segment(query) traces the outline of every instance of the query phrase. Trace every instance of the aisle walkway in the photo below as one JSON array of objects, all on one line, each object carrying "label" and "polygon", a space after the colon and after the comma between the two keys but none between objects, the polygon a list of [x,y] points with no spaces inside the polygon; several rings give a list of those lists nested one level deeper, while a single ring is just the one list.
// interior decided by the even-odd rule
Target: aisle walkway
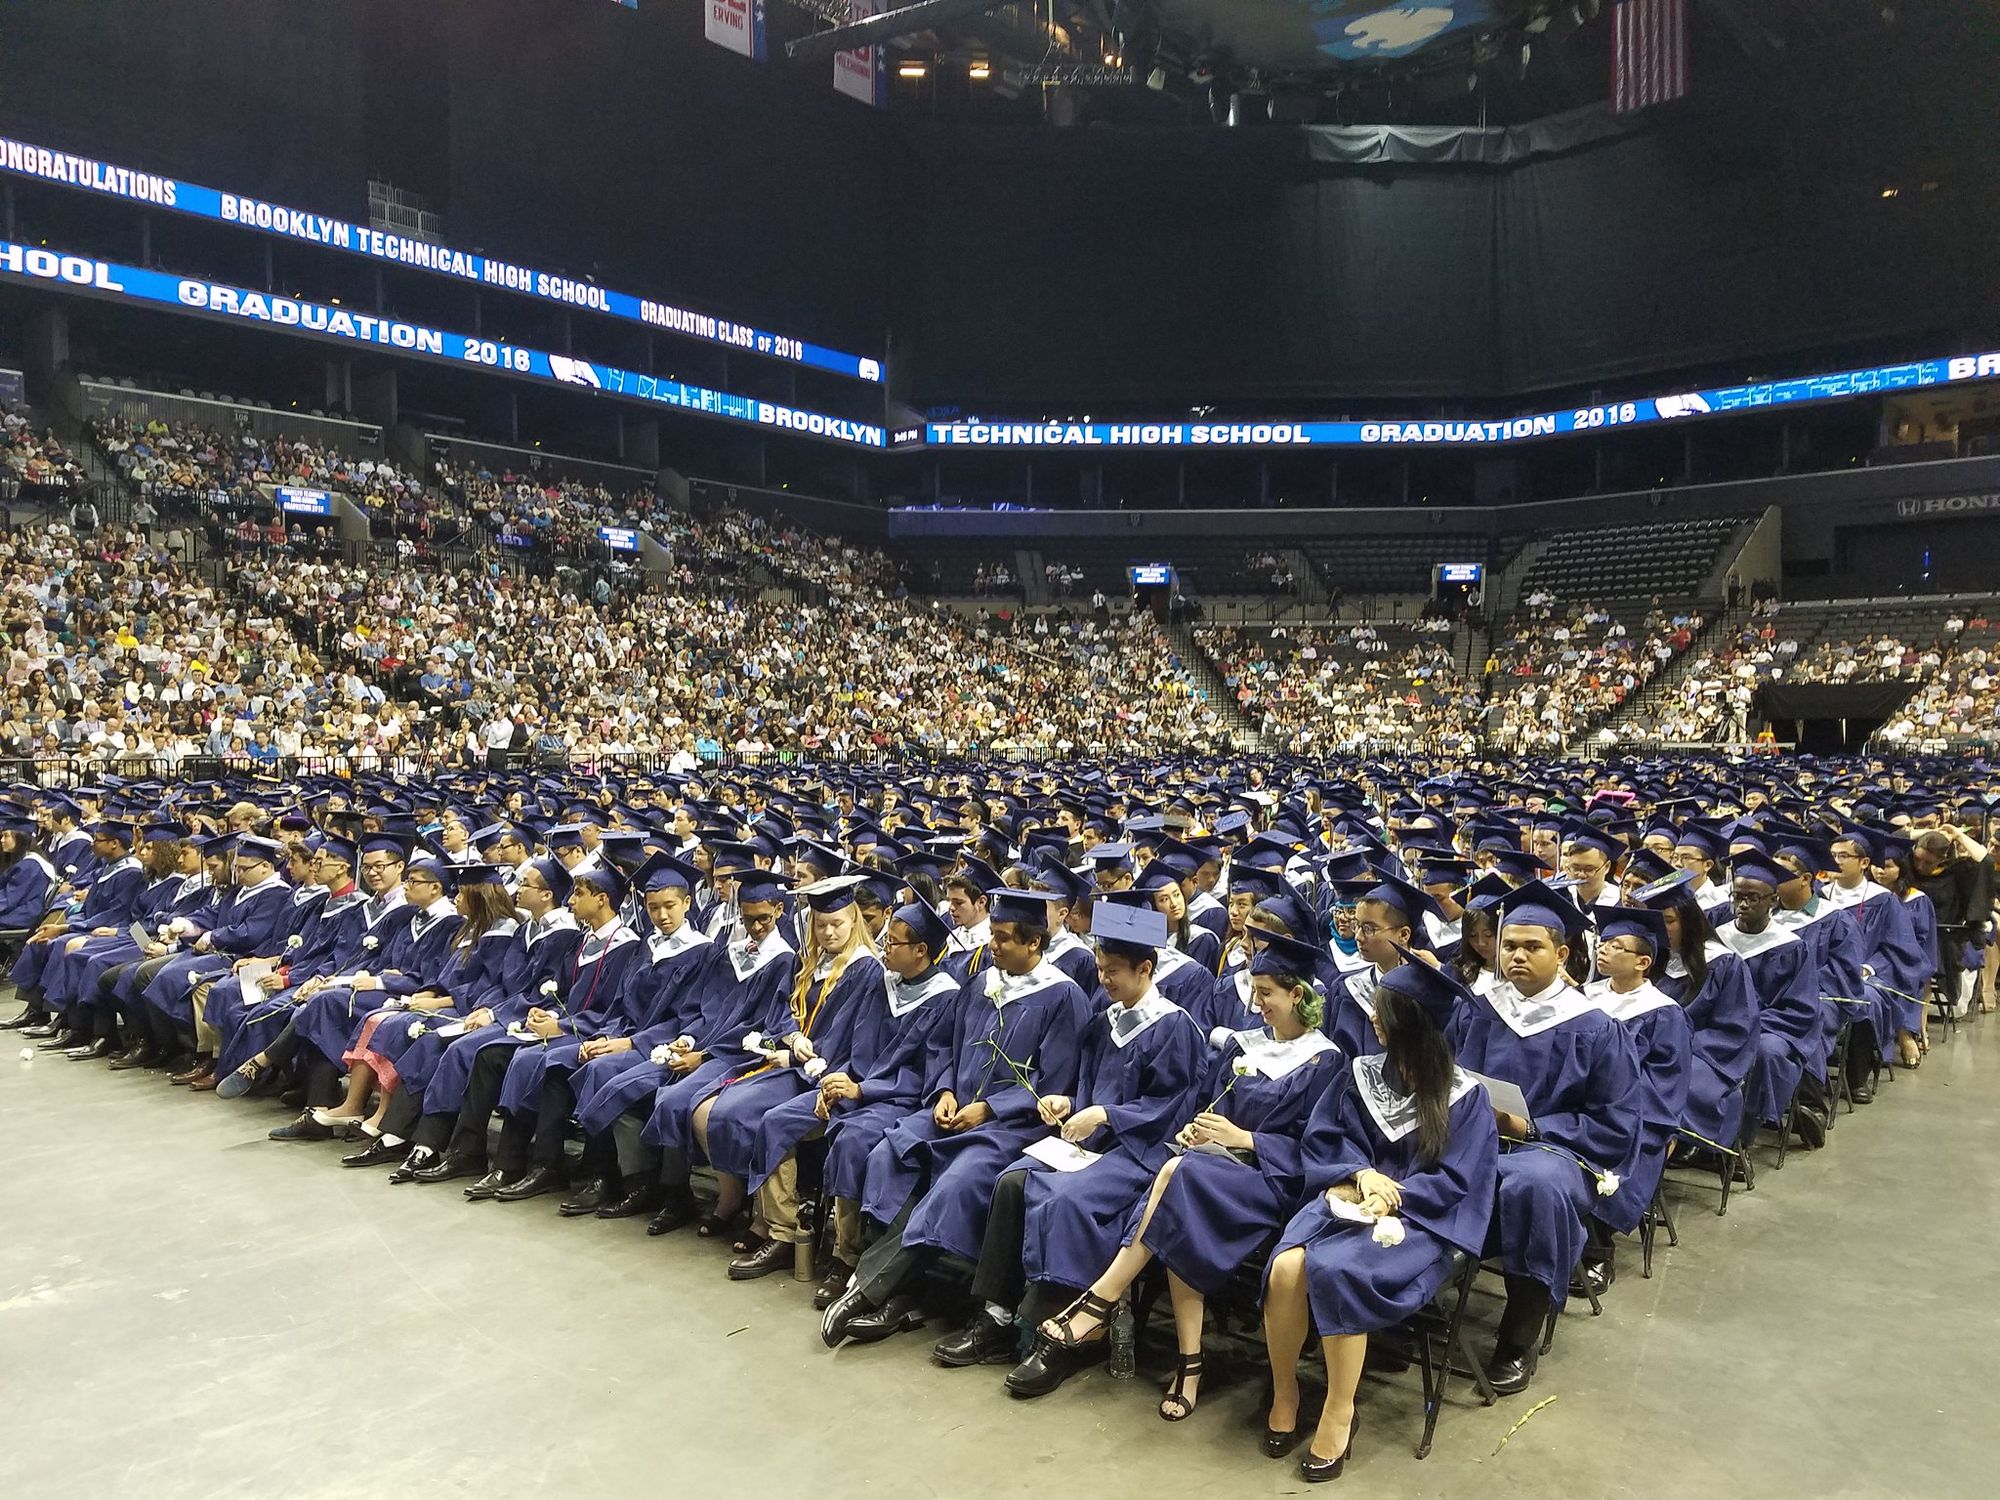
[{"label": "aisle walkway", "polygon": [[[994,1370],[938,1371],[917,1337],[831,1355],[819,1346],[804,1287],[778,1277],[745,1288],[725,1282],[722,1250],[685,1234],[650,1241],[634,1223],[561,1222],[551,1203],[465,1205],[455,1187],[387,1187],[382,1173],[340,1170],[337,1147],[269,1144],[270,1106],[193,1097],[155,1080],[42,1055],[23,1063],[13,1042],[0,1061],[0,1132],[10,1145],[0,1257],[0,1493],[18,1500],[480,1496],[712,1494],[913,1497],[1079,1496],[1171,1500],[1301,1492],[1295,1470],[1255,1451],[1255,1370],[1209,1390],[1197,1416],[1175,1428],[1152,1415],[1158,1387],[1090,1373],[1039,1404],[1009,1402]],[[1683,1200],[1683,1242],[1642,1282],[1630,1251],[1601,1321],[1570,1315],[1533,1391],[1493,1408],[1448,1410],[1432,1458],[1416,1463],[1414,1377],[1365,1382],[1357,1458],[1339,1492],[1509,1500],[1517,1496],[1961,1497],[1994,1493],[1988,1414],[1997,1318],[1985,1279],[2000,1227],[2000,1023],[1989,1017],[1837,1127],[1829,1151],[1793,1159],[1717,1220],[1706,1188]]]}]

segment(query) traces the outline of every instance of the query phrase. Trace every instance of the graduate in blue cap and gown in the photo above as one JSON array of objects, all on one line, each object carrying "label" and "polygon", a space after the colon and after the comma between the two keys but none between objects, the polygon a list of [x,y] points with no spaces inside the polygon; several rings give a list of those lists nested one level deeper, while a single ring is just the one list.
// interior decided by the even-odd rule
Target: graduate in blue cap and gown
[{"label": "graduate in blue cap and gown", "polygon": [[1034,870],[1032,883],[1035,889],[1053,893],[1050,908],[1051,935],[1048,959],[1088,994],[1097,986],[1095,952],[1071,930],[1068,919],[1081,903],[1090,903],[1093,893],[1090,881],[1050,857]]},{"label": "graduate in blue cap and gown", "polygon": [[1676,1000],[1688,1017],[1691,1046],[1683,1117],[1684,1129],[1717,1146],[1737,1148],[1755,1131],[1756,1116],[1746,1109],[1747,1090],[1758,1059],[1760,1004],[1747,964],[1718,940],[1691,888],[1695,877],[1688,871],[1678,871],[1634,890],[1631,901],[1660,912],[1667,931],[1667,947],[1648,980]]},{"label": "graduate in blue cap and gown", "polygon": [[[1649,907],[1594,906],[1598,936],[1595,965],[1599,977],[1584,987],[1584,993],[1604,1012],[1627,1027],[1638,1059],[1642,1095],[1640,1148],[1614,1194],[1599,1202],[1597,1219],[1616,1234],[1637,1230],[1660,1182],[1674,1133],[1684,1125],[1693,1048],[1692,1028],[1685,1011],[1650,979],[1669,950],[1665,916]],[[1592,1246],[1599,1254],[1586,1253],[1586,1284],[1609,1284],[1612,1247],[1606,1242]]]},{"label": "graduate in blue cap and gown", "polygon": [[1739,858],[1733,878],[1732,919],[1717,929],[1718,940],[1745,962],[1759,1000],[1759,1065],[1753,1076],[1748,1106],[1754,1119],[1772,1127],[1779,1126],[1796,1094],[1801,1102],[1793,1120],[1802,1140],[1811,1148],[1824,1144],[1827,1121],[1823,1080],[1831,1044],[1817,966],[1807,942],[1773,922],[1778,888],[1789,876],[1762,854],[1747,852]]},{"label": "graduate in blue cap and gown", "polygon": [[1427,917],[1436,911],[1434,902],[1409,882],[1393,877],[1379,877],[1355,901],[1357,953],[1367,966],[1345,974],[1339,994],[1329,997],[1328,1033],[1346,1056],[1355,1057],[1374,1052],[1378,1046],[1372,1023],[1373,995],[1385,973],[1401,964],[1403,947],[1428,948]]},{"label": "graduate in blue cap and gown", "polygon": [[[1150,980],[1155,957],[1170,937],[1165,914],[1103,902],[1092,910],[1102,993],[1109,1003],[1084,1030],[1076,1087],[1066,1095],[1040,1099],[1039,1116],[1061,1136],[1039,1142],[1000,1174],[994,1188],[973,1278],[973,1296],[980,1305],[961,1330],[937,1344],[932,1359],[949,1368],[1012,1360],[1016,1350],[1014,1317],[1029,1283],[1037,1286],[1037,1305],[1048,1303],[1048,1289],[1086,1286],[1115,1250],[1129,1211],[1169,1155],[1170,1137],[1192,1110],[1207,1064],[1206,1040],[1191,1016],[1160,994]],[[1058,1383],[1073,1365],[1059,1357],[1017,1394],[1038,1394]]]},{"label": "graduate in blue cap and gown", "polygon": [[[314,1111],[320,1123],[336,1129],[354,1128],[377,1142],[393,1096],[406,1082],[403,1066],[406,1058],[419,1088],[447,1039],[424,1042],[443,1029],[462,1035],[462,1023],[498,981],[519,922],[500,866],[473,862],[452,864],[447,870],[453,907],[460,920],[432,974],[407,994],[398,983],[387,986],[392,998],[367,1017],[341,1060],[349,1069],[346,1097],[339,1106]],[[410,1144],[400,1140],[369,1158],[365,1151],[343,1161],[343,1165],[366,1166],[401,1160]],[[366,1108],[371,1092],[381,1096],[372,1115]]]},{"label": "graduate in blue cap and gown", "polygon": [[[1937,969],[1937,914],[1931,896],[1913,885],[1913,841],[1907,836],[1883,832],[1875,834],[1876,861],[1873,878],[1904,904],[1915,952],[1920,956],[1901,972],[1905,981],[1889,978],[1888,982],[1902,993],[1890,995],[1897,1016],[1899,1059],[1904,1067],[1914,1067],[1928,1046],[1925,1035],[1928,1010],[1923,1000]],[[1906,1032],[1912,1036],[1914,1047],[1903,1039]]]},{"label": "graduate in blue cap and gown", "polygon": [[1167,918],[1169,926],[1169,946],[1202,971],[1207,978],[1212,978],[1221,966],[1221,938],[1213,929],[1191,922],[1187,911],[1185,889],[1191,875],[1184,856],[1164,855],[1154,860],[1135,880],[1133,889],[1147,893],[1153,907]]},{"label": "graduate in blue cap and gown", "polygon": [[880,1032],[886,1012],[882,962],[855,899],[865,876],[850,874],[829,877],[801,888],[806,916],[805,943],[790,989],[774,995],[755,1027],[764,1059],[723,1084],[692,1116],[696,1140],[720,1177],[741,1186],[754,1202],[748,1234],[727,1271],[732,1280],[752,1280],[793,1264],[801,1236],[795,1137],[766,1171],[760,1154],[767,1114],[792,1101],[816,1096],[820,1078],[853,1068],[857,1045]]},{"label": "graduate in blue cap and gown", "polygon": [[823,1311],[846,1287],[864,1246],[860,1205],[868,1158],[892,1126],[922,1103],[930,1079],[941,1069],[951,1037],[954,1006],[962,987],[944,963],[949,925],[925,902],[898,907],[885,927],[882,942],[884,1006],[858,1028],[845,1064],[821,1076],[816,1094],[795,1098],[764,1115],[751,1184],[756,1191],[781,1160],[817,1128],[824,1128],[821,1183],[833,1207],[834,1255],[814,1295],[815,1310]]},{"label": "graduate in blue cap and gown", "polygon": [[[1227,1050],[1234,1034],[1263,1024],[1254,994],[1254,958],[1268,935],[1275,933],[1298,939],[1316,954],[1314,972],[1307,978],[1323,996],[1330,987],[1331,966],[1324,952],[1320,951],[1314,937],[1315,922],[1310,906],[1288,893],[1256,900],[1245,920],[1241,945],[1246,961],[1216,977],[1202,1002],[1190,1010],[1213,1050]],[[1266,872],[1243,872],[1254,875]]]},{"label": "graduate in blue cap and gown", "polygon": [[[51,894],[58,882],[55,868],[47,853],[39,846],[35,820],[25,816],[0,817],[0,932],[25,936],[37,926],[48,909]],[[6,1029],[16,1029],[18,1021],[4,1023]]]},{"label": "graduate in blue cap and gown", "polygon": [[[1198,1398],[1205,1300],[1248,1263],[1259,1262],[1304,1195],[1300,1140],[1308,1115],[1341,1066],[1340,1054],[1320,1029],[1324,1001],[1314,985],[1321,956],[1312,944],[1275,933],[1263,941],[1251,963],[1253,995],[1260,1024],[1233,1032],[1221,1051],[1209,1055],[1188,1111],[1150,1180],[1135,1182],[1112,1213],[1098,1216],[1117,1236],[1094,1248],[1119,1247],[1067,1311],[1041,1324],[1028,1356],[1009,1375],[1006,1386],[1017,1396],[1043,1395],[1076,1366],[1080,1351],[1099,1344],[1115,1303],[1156,1257],[1166,1269],[1181,1365],[1159,1415],[1175,1422],[1191,1414]],[[1055,1284],[1070,1285],[1081,1255],[1071,1254],[1067,1266],[1047,1247],[1030,1257]],[[1030,1244],[1046,1236],[1050,1226],[1031,1214],[1028,1225]]]},{"label": "graduate in blue cap and gown", "polygon": [[1676,832],[1671,858],[1675,863],[1695,876],[1692,893],[1713,924],[1719,927],[1729,919],[1732,890],[1726,870],[1728,844],[1720,826],[1691,819]]},{"label": "graduate in blue cap and gown", "polygon": [[[126,928],[148,880],[141,862],[130,853],[135,831],[127,824],[110,821],[90,825],[92,848],[98,862],[77,897],[48,913],[25,942],[10,971],[17,992],[36,1015],[49,1015],[43,992],[44,971],[56,962],[72,938],[87,936],[102,928],[106,936]],[[42,1041],[67,1037],[67,1029],[58,1019],[47,1019],[22,1029],[25,1035]]]},{"label": "graduate in blue cap and gown", "polygon": [[[630,968],[643,960],[644,945],[619,914],[628,886],[627,878],[609,863],[578,863],[582,873],[572,873],[567,905],[582,936],[565,971],[543,981],[523,1016],[506,1026],[506,1039],[477,1050],[447,1136],[439,1140],[445,1119],[434,1076],[415,1137],[418,1146],[439,1155],[419,1166],[414,1150],[399,1170],[418,1182],[437,1183],[463,1176],[488,1176],[487,1143],[489,1124],[516,1052],[527,1047],[548,1051],[560,1048],[571,1057],[579,1038],[595,1037],[616,1021],[618,1003]],[[447,1049],[447,1058],[470,1037]]]},{"label": "graduate in blue cap and gown", "polygon": [[1305,1188],[1312,1196],[1287,1225],[1267,1270],[1264,1332],[1273,1378],[1273,1400],[1266,1419],[1262,1450],[1272,1458],[1287,1455],[1306,1435],[1296,1368],[1307,1336],[1315,1326],[1321,1338],[1329,1391],[1300,1470],[1310,1483],[1339,1477],[1359,1425],[1353,1404],[1370,1334],[1394,1326],[1428,1306],[1448,1278],[1453,1250],[1477,1257],[1489,1238],[1499,1166],[1495,1111],[1483,1086],[1455,1063],[1448,1034],[1483,1005],[1451,975],[1413,957],[1384,975],[1371,1013],[1381,1050],[1348,1060],[1319,1097],[1305,1130],[1302,1153]]},{"label": "graduate in blue cap and gown", "polygon": [[1499,1394],[1516,1394],[1533,1380],[1544,1318],[1563,1301],[1586,1246],[1586,1223],[1628,1170],[1640,1143],[1643,1095],[1631,1034],[1570,983],[1564,971],[1585,919],[1573,902],[1537,880],[1517,889],[1502,903],[1499,931],[1500,983],[1460,1008],[1453,1024],[1454,1052],[1463,1068],[1513,1085],[1524,1097],[1527,1115],[1493,1109],[1505,1144],[1488,1250],[1499,1257],[1509,1290],[1487,1376]]},{"label": "graduate in blue cap and gown", "polygon": [[927,1107],[892,1126],[868,1160],[862,1210],[881,1230],[860,1258],[853,1285],[829,1306],[822,1324],[822,1340],[835,1348],[851,1335],[869,1340],[923,1324],[921,1311],[905,1288],[923,1264],[941,1252],[976,1261],[996,1178],[1027,1144],[1051,1132],[1040,1111],[1043,1098],[1068,1097],[1076,1086],[1081,1040],[1092,1004],[1074,982],[1046,960],[1048,905],[1042,896],[1003,889],[993,893],[992,967],[968,980],[957,1002],[948,1055],[928,1088]]},{"label": "graduate in blue cap and gown", "polygon": [[1850,1086],[1858,1083],[1857,1103],[1872,1096],[1868,1064],[1871,1056],[1885,1062],[1897,1056],[1907,1068],[1917,1065],[1925,1006],[1921,998],[1936,964],[1932,947],[1919,937],[1910,906],[1872,877],[1881,856],[1877,837],[1872,831],[1854,828],[1833,839],[1831,849],[1837,876],[1822,892],[1824,901],[1849,917],[1858,931],[1860,987],[1851,993],[1870,1002],[1865,1026],[1857,1025],[1856,1044],[1849,1049]]}]

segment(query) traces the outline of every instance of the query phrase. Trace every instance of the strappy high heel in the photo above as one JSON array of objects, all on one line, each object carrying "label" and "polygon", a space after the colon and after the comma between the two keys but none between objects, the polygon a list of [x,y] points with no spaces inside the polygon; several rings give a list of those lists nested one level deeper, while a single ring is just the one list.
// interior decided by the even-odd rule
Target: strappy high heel
[{"label": "strappy high heel", "polygon": [[[1048,1322],[1060,1331],[1041,1334],[1062,1349],[1073,1350],[1104,1332],[1115,1309],[1114,1303],[1086,1290],[1062,1312]],[[1098,1319],[1097,1327],[1081,1337],[1076,1336],[1071,1321],[1079,1315],[1087,1315]]]},{"label": "strappy high heel", "polygon": [[1188,1397],[1186,1390],[1189,1381],[1200,1377],[1203,1370],[1203,1355],[1197,1353],[1193,1355],[1181,1355],[1171,1384],[1159,1407],[1159,1414],[1164,1421],[1175,1422],[1185,1420],[1196,1409],[1197,1399]]}]

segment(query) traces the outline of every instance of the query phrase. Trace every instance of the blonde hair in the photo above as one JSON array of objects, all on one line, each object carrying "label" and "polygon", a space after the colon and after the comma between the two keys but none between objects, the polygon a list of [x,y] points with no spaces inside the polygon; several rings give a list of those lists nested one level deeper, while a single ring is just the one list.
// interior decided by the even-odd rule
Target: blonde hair
[{"label": "blonde hair", "polygon": [[815,912],[809,914],[797,978],[791,998],[791,1013],[802,1022],[806,1016],[807,996],[815,979],[815,973],[822,959],[832,957],[833,967],[822,983],[829,988],[837,983],[859,949],[880,960],[880,952],[866,922],[857,909],[849,907],[853,913],[847,945],[831,955],[820,948]]}]

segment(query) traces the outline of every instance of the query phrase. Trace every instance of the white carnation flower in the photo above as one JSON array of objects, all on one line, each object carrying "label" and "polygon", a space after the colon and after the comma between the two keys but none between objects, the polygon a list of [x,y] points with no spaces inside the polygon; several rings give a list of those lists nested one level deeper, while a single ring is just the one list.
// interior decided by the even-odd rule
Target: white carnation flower
[{"label": "white carnation flower", "polygon": [[295,934],[288,937],[286,944],[287,950],[294,950],[302,946],[303,940],[303,934]]},{"label": "white carnation flower", "polygon": [[540,988],[540,994],[545,997],[554,997],[558,992],[560,987],[554,979],[544,980]]},{"label": "white carnation flower", "polygon": [[1401,1219],[1392,1215],[1377,1218],[1372,1230],[1372,1239],[1377,1245],[1387,1248],[1392,1248],[1402,1243],[1405,1238],[1405,1229]]},{"label": "white carnation flower", "polygon": [[407,1027],[407,1035],[413,1041],[422,1037],[428,1029],[422,1021],[412,1021]]},{"label": "white carnation flower", "polygon": [[362,939],[363,950],[372,952],[379,948],[381,942],[377,936],[369,935]]},{"label": "white carnation flower", "polygon": [[766,1039],[761,1031],[753,1030],[745,1034],[742,1040],[743,1051],[756,1052],[764,1050]]},{"label": "white carnation flower", "polygon": [[828,1064],[824,1058],[815,1057],[805,1063],[803,1071],[810,1081],[818,1081],[828,1070]]},{"label": "white carnation flower", "polygon": [[1598,1177],[1597,1184],[1597,1191],[1599,1196],[1609,1197],[1617,1193],[1621,1185],[1621,1178],[1614,1172],[1605,1172]]},{"label": "white carnation flower", "polygon": [[664,1066],[668,1064],[672,1055],[672,1049],[667,1045],[663,1044],[654,1047],[649,1054],[650,1062],[656,1066]]}]

